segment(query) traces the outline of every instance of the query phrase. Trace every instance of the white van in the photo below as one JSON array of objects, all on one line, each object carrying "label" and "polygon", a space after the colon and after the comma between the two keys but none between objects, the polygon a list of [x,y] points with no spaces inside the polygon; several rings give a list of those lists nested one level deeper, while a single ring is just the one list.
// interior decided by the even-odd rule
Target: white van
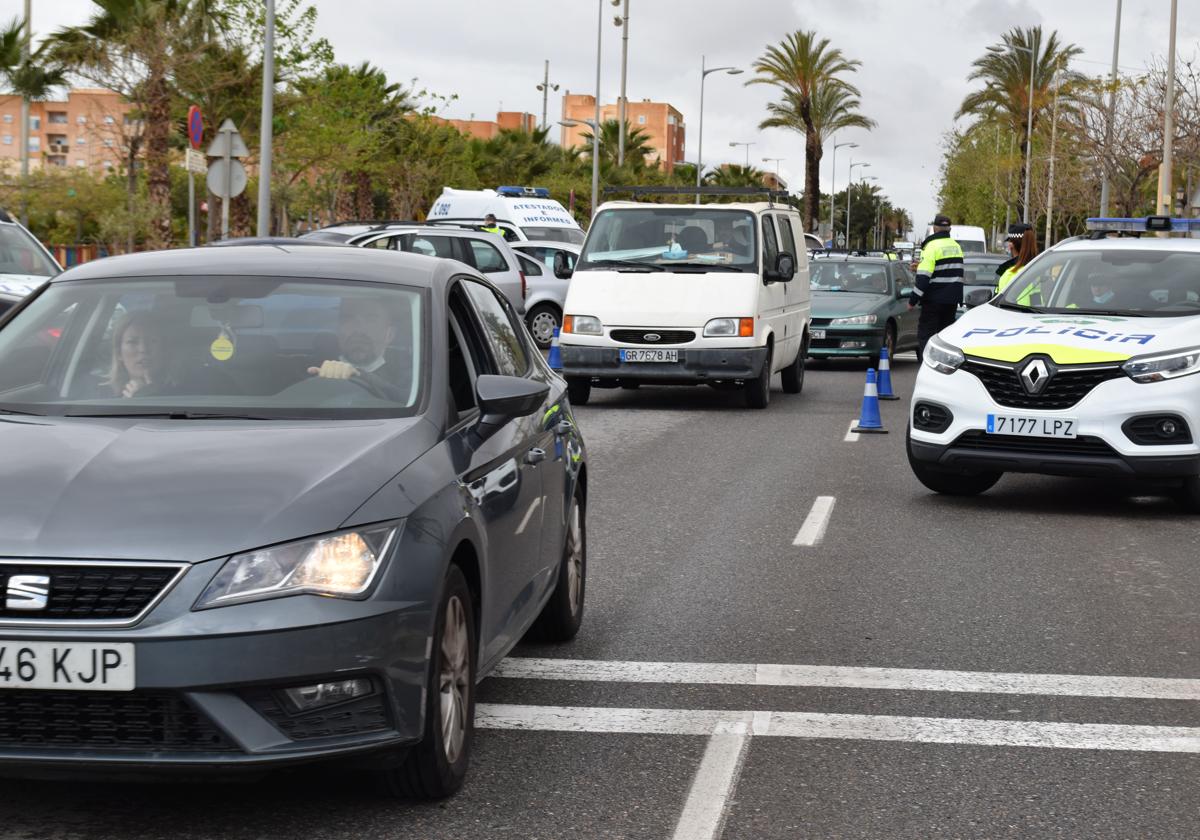
[{"label": "white van", "polygon": [[[805,357],[809,339],[810,299],[808,258],[800,215],[787,206],[768,203],[716,204],[651,204],[610,201],[599,208],[571,277],[560,340],[563,370],[573,404],[587,403],[592,387],[638,387],[641,383],[706,385],[743,390],[748,406],[767,407],[773,375],[780,372],[785,393],[799,393],[803,386]],[[557,265],[555,273],[566,274],[566,265]]]},{"label": "white van", "polygon": [[508,241],[549,241],[566,242],[578,245],[584,241],[584,231],[571,214],[557,201],[551,199],[549,189],[537,187],[501,186],[494,190],[461,190],[445,187],[427,215],[427,224],[482,225],[487,214],[493,214]]},{"label": "white van", "polygon": [[[950,237],[960,244],[964,253],[988,253],[988,248],[986,235],[983,228],[978,226],[954,225],[950,229]],[[934,232],[933,226],[927,228],[926,237]]]}]

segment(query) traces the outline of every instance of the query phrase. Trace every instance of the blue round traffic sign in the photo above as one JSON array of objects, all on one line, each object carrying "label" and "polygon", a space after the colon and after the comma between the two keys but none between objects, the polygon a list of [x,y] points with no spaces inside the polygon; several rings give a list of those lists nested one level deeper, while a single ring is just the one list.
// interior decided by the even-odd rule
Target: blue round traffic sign
[{"label": "blue round traffic sign", "polygon": [[193,149],[200,150],[203,141],[204,123],[200,109],[197,106],[193,105],[189,107],[187,123],[189,142]]}]

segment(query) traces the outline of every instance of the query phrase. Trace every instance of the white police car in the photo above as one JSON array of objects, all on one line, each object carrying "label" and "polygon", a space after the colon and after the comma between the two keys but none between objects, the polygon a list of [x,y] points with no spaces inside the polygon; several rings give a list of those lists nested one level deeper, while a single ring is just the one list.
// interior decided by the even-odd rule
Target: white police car
[{"label": "white police car", "polygon": [[1200,307],[1200,238],[1105,238],[1105,232],[1200,231],[1200,220],[1143,219],[1093,219],[1087,224],[1097,238],[1073,240],[1039,256],[998,298],[974,308],[928,343],[913,395],[908,438],[908,458],[915,475],[927,487],[942,494],[973,495],[987,491],[1006,471],[1069,476],[1146,478],[1171,483],[1186,506],[1200,512],[1200,375]]}]

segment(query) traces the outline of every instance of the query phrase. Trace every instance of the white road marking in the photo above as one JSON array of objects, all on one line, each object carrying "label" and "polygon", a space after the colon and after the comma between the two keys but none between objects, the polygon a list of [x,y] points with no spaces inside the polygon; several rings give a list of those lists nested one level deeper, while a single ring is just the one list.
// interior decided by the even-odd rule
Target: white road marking
[{"label": "white road marking", "polygon": [[[761,729],[762,712],[671,709],[539,706],[496,704],[478,704],[476,726],[482,729],[555,731],[560,732],[678,735],[707,735],[735,732],[739,726],[758,737],[884,741],[1014,747],[1200,754],[1200,728],[1155,726],[1036,722],[770,711],[766,726]],[[732,742],[723,742],[709,769],[719,781],[719,770],[730,773],[728,759]]]},{"label": "white road marking", "polygon": [[492,674],[502,678],[606,682],[804,687],[1090,697],[1200,701],[1200,679],[983,672],[817,665],[747,664],[582,660],[514,657],[503,660]]},{"label": "white road marking", "polygon": [[750,724],[740,720],[718,722],[706,748],[673,835],[673,840],[714,840],[721,836],[731,799],[743,766],[750,739]]},{"label": "white road marking", "polygon": [[793,546],[814,546],[820,543],[823,538],[836,501],[836,497],[828,496],[821,496],[816,498],[809,514],[793,542]]},{"label": "white road marking", "polygon": [[860,435],[853,431],[858,424],[858,420],[852,420],[849,425],[847,433],[843,438],[844,442],[854,442],[859,441]]}]

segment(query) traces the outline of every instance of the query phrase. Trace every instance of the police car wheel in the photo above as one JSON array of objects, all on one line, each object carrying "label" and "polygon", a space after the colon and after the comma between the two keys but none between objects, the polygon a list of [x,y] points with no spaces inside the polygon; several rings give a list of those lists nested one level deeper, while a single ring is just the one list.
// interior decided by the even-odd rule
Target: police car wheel
[{"label": "police car wheel", "polygon": [[1177,495],[1177,499],[1181,506],[1187,511],[1191,513],[1200,513],[1200,476],[1192,476],[1185,479]]},{"label": "police car wheel", "polygon": [[911,446],[911,433],[906,431],[906,448],[911,469],[918,480],[928,489],[938,494],[957,496],[974,496],[984,493],[996,484],[1002,476],[1003,472],[989,472],[963,473],[942,470],[913,457]]},{"label": "police car wheel", "polygon": [[584,377],[571,377],[567,379],[569,399],[573,405],[586,405],[590,397],[592,387],[590,378]]}]

